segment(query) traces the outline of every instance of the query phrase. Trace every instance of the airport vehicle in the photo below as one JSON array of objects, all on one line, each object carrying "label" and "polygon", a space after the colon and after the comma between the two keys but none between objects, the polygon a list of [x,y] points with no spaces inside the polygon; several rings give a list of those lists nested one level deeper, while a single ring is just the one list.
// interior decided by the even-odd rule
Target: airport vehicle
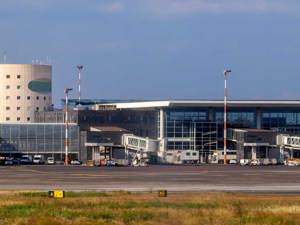
[{"label": "airport vehicle", "polygon": [[197,164],[199,161],[199,151],[190,150],[186,150],[181,152],[181,160],[183,164]]},{"label": "airport vehicle", "polygon": [[260,160],[258,159],[253,159],[255,160],[251,160],[250,165],[251,166],[261,166],[262,164]]},{"label": "airport vehicle", "polygon": [[4,162],[4,165],[13,165],[14,164],[13,159],[14,158],[6,158]]},{"label": "airport vehicle", "polygon": [[32,164],[32,162],[31,158],[27,155],[23,155],[20,159],[19,157],[20,164],[24,165],[28,164]]},{"label": "airport vehicle", "polygon": [[229,164],[237,164],[237,160],[233,159],[231,159],[230,161],[229,159]]},{"label": "airport vehicle", "polygon": [[292,159],[289,159],[285,161],[285,165],[290,166],[300,166],[300,159],[294,159],[296,158]]},{"label": "airport vehicle", "polygon": [[34,155],[33,159],[33,163],[36,164],[44,164],[43,156],[41,155]]},{"label": "airport vehicle", "polygon": [[71,160],[70,163],[72,165],[81,165],[81,162],[79,160],[75,159],[76,160]]},{"label": "airport vehicle", "polygon": [[250,159],[240,159],[240,162],[239,162],[241,166],[245,166],[250,164]]},{"label": "airport vehicle", "polygon": [[54,165],[55,163],[54,157],[48,157],[46,163],[49,165]]}]

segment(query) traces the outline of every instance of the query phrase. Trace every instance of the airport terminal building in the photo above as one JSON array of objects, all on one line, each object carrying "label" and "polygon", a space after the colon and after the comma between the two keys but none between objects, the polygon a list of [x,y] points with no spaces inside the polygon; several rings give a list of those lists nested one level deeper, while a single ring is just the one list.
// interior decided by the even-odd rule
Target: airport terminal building
[{"label": "airport terminal building", "polygon": [[[223,101],[213,100],[172,100],[168,101],[159,101],[107,102],[103,103],[94,101],[87,109],[75,110],[71,112],[71,122],[77,124],[80,128],[81,132],[91,132],[91,127],[118,127],[123,129],[122,135],[126,132],[140,138],[147,138],[158,142],[157,149],[157,161],[161,162],[178,163],[182,161],[183,153],[190,151],[198,156],[201,162],[208,162],[211,156],[214,151],[223,149]],[[300,101],[283,100],[275,101],[257,101],[259,100],[245,101],[242,100],[238,101],[228,101],[228,130],[239,129],[245,129],[270,130],[275,135],[279,133],[292,135],[296,135],[300,133]],[[63,122],[64,115],[64,111],[54,111],[50,112],[37,112],[35,118],[36,122],[57,123]],[[237,142],[233,140],[229,142],[229,149],[237,150],[238,146]],[[274,147],[277,143],[270,143],[265,146],[258,146],[257,149],[269,148]],[[86,145],[81,143],[80,152],[88,151]],[[105,144],[97,141],[97,135],[94,135],[93,143],[98,143],[98,145]],[[111,139],[102,133],[98,139]],[[119,140],[118,147],[125,147],[126,144]],[[109,145],[115,145],[112,141]]]}]

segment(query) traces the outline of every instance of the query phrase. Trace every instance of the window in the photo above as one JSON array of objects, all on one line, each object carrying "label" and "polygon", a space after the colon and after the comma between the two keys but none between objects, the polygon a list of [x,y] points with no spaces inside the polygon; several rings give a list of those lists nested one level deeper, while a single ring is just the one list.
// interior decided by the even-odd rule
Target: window
[{"label": "window", "polygon": [[6,121],[9,121],[10,119],[10,117],[6,117]]},{"label": "window", "polygon": [[20,117],[17,117],[17,121],[20,121]]},{"label": "window", "polygon": [[6,77],[8,80],[10,77],[10,75],[7,74]]},{"label": "window", "polygon": [[20,100],[21,98],[21,96],[17,96],[17,100]]},{"label": "window", "polygon": [[10,96],[6,96],[6,100],[10,99]]},{"label": "window", "polygon": [[36,107],[36,111],[39,111],[39,107]]},{"label": "window", "polygon": [[6,106],[6,110],[10,110],[10,107],[8,106]]},{"label": "window", "polygon": [[30,121],[30,117],[27,117],[27,121]]},{"label": "window", "polygon": [[6,85],[6,89],[10,89],[10,86],[8,85]]},{"label": "window", "polygon": [[21,77],[21,75],[17,75],[17,79],[20,79]]},{"label": "window", "polygon": [[20,89],[22,87],[19,85],[17,85],[17,89]]},{"label": "window", "polygon": [[44,100],[46,100],[46,96],[44,96]]},{"label": "window", "polygon": [[39,100],[39,96],[36,96],[36,99]]},{"label": "window", "polygon": [[30,96],[27,96],[27,100],[30,100]]},{"label": "window", "polygon": [[20,110],[21,107],[20,108],[18,105],[17,110]]}]

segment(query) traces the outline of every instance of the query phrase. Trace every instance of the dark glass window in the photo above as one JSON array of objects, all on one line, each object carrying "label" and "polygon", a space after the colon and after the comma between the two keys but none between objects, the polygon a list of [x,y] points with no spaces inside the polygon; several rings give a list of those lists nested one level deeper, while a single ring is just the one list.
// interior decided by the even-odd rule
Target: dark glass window
[{"label": "dark glass window", "polygon": [[10,77],[10,75],[7,74],[6,77],[8,80]]}]

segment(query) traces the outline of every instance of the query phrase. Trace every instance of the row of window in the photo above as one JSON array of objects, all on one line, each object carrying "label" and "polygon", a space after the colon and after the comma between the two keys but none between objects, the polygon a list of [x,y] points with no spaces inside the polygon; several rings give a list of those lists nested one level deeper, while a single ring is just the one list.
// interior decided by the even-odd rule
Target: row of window
[{"label": "row of window", "polygon": [[[17,79],[21,79],[21,75],[19,74],[15,77],[17,77]],[[11,78],[11,75],[7,74],[6,77],[7,79]]]},{"label": "row of window", "polygon": [[[6,121],[10,121],[10,117],[6,117]],[[22,119],[19,117],[17,117],[17,121],[20,121]],[[27,117],[27,121],[30,121],[30,117]]]},{"label": "row of window", "polygon": [[[9,100],[10,98],[10,96],[6,96],[6,100]],[[17,100],[20,100],[21,98],[21,96],[17,96]],[[27,100],[30,100],[32,98],[29,96],[27,96]],[[40,96],[36,96],[36,100],[39,100],[40,98]],[[45,100],[48,98],[45,96],[42,98]],[[50,100],[50,97],[49,98]]]},{"label": "row of window", "polygon": [[[7,111],[11,109],[10,106],[6,106],[6,109]],[[18,106],[16,109],[19,111],[20,109],[21,111],[21,107]],[[36,111],[39,111],[39,107],[36,107]],[[44,110],[46,110],[46,107],[44,107]],[[29,107],[28,109],[30,109]]]}]

